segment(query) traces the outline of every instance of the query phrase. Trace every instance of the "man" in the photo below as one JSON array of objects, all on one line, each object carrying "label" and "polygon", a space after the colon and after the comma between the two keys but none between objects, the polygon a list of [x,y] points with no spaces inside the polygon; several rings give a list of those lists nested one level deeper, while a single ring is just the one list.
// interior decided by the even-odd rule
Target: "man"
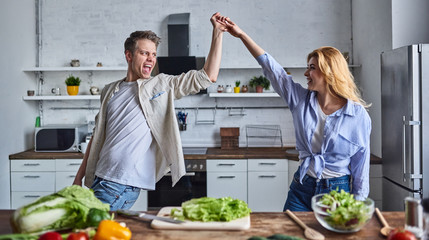
[{"label": "man", "polygon": [[155,183],[164,176],[167,172],[171,171],[173,187],[186,172],[177,121],[175,115],[174,100],[190,94],[196,93],[206,88],[216,81],[219,71],[222,47],[222,39],[225,28],[217,20],[222,17],[219,13],[215,13],[210,20],[213,26],[212,41],[206,63],[201,71],[192,70],[177,76],[161,74],[151,78],[151,73],[156,63],[157,48],[160,40],[152,31],[135,31],[125,42],[125,55],[128,65],[127,75],[124,79],[108,84],[101,93],[101,103],[100,110],[96,117],[96,123],[91,140],[73,184],[82,185],[82,180],[85,175],[85,185],[92,188],[96,197],[105,203],[109,203],[112,211],[131,208],[138,197],[141,189],[151,190],[155,189]]}]

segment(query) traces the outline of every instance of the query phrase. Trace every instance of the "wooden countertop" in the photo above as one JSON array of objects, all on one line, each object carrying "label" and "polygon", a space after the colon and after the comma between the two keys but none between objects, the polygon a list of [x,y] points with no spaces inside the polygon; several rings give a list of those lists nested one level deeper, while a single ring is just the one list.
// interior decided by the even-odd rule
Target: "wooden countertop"
[{"label": "wooden countertop", "polygon": [[[185,155],[185,159],[256,159],[260,158],[269,159],[281,159],[298,160],[298,155],[296,154],[286,152],[289,150],[294,150],[294,147],[286,147],[282,148],[278,147],[243,148],[227,150],[222,149],[220,147],[216,148],[208,148],[206,154],[193,155]],[[9,155],[9,159],[83,159],[83,154],[78,152],[36,152],[35,153],[33,149],[11,155]],[[381,158],[372,155],[370,160],[371,164],[381,164],[382,162]]]},{"label": "wooden countertop", "polygon": [[[125,218],[121,216],[115,216],[116,221],[125,222],[132,232],[132,239],[171,239],[180,240],[184,239],[188,240],[199,239],[240,239],[244,240],[254,236],[262,236],[266,237],[276,233],[280,233],[288,235],[300,237],[304,239],[303,230],[291,219],[284,213],[279,212],[277,213],[251,213],[251,225],[250,229],[242,231],[212,231],[190,230],[158,230],[150,227],[150,221],[145,220]],[[368,224],[358,232],[354,233],[344,234],[332,232],[325,229],[318,223],[314,216],[313,212],[294,212],[297,217],[310,227],[315,229],[324,235],[326,239],[338,239],[342,240],[353,239],[386,239],[379,232],[382,226],[375,213]],[[389,224],[393,227],[403,227],[405,220],[405,212],[383,212],[383,214]],[[0,210],[0,226],[0,234],[5,234],[12,233],[12,229],[8,222],[14,210]],[[156,214],[156,212],[150,212],[148,213]]]}]

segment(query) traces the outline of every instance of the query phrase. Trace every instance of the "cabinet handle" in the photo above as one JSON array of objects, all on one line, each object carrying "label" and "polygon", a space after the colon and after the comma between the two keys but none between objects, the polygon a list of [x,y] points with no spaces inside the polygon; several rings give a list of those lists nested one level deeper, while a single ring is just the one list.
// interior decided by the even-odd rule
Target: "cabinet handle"
[{"label": "cabinet handle", "polygon": [[231,179],[236,177],[234,176],[218,176],[218,178],[230,178]]},{"label": "cabinet handle", "polygon": [[82,164],[80,163],[71,163],[67,165],[71,166],[79,166]]},{"label": "cabinet handle", "polygon": [[40,176],[29,175],[25,175],[24,178],[40,178]]},{"label": "cabinet handle", "polygon": [[274,178],[277,176],[273,175],[260,175],[259,178]]},{"label": "cabinet handle", "polygon": [[75,178],[77,176],[75,175],[69,175],[69,178]]},{"label": "cabinet handle", "polygon": [[[195,176],[195,172],[186,172],[184,176]],[[171,172],[169,172],[164,175],[165,176],[172,176]]]},{"label": "cabinet handle", "polygon": [[24,163],[24,166],[38,166],[41,164],[39,163]]},{"label": "cabinet handle", "polygon": [[39,195],[25,195],[24,198],[38,198],[42,196]]},{"label": "cabinet handle", "polygon": [[274,163],[270,162],[272,163],[262,162],[258,164],[261,165],[276,165],[276,163]]},{"label": "cabinet handle", "polygon": [[218,166],[235,166],[235,164],[231,163],[219,163]]}]

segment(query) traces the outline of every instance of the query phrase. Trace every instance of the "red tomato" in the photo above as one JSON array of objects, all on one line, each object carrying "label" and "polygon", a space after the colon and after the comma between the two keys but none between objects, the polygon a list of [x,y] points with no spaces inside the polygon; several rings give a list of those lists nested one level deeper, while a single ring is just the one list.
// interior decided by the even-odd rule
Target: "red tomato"
[{"label": "red tomato", "polygon": [[84,232],[80,232],[76,233],[72,233],[68,235],[67,240],[89,240],[89,239],[88,235]]},{"label": "red tomato", "polygon": [[387,240],[417,240],[414,234],[409,231],[405,230],[401,228],[396,228],[390,232],[388,237]]},{"label": "red tomato", "polygon": [[62,238],[60,234],[56,232],[49,232],[42,234],[39,238],[39,240],[62,240]]}]

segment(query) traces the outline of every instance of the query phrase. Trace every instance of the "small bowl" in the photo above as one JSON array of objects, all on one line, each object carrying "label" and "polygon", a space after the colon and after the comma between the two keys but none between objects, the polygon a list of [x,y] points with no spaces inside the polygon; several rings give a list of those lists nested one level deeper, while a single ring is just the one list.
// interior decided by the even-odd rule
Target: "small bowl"
[{"label": "small bowl", "polygon": [[91,88],[90,86],[90,93],[93,95],[99,95],[99,88],[97,87],[92,86]]},{"label": "small bowl", "polygon": [[[354,213],[350,213],[353,215],[347,220],[339,221],[335,221],[330,212],[330,206],[324,205],[320,202],[324,194],[319,194],[312,197],[312,207],[316,218],[321,225],[325,228],[331,231],[342,233],[350,233],[357,232],[371,219],[374,212],[374,201],[369,198],[363,201],[364,205],[361,211]],[[340,214],[336,216],[341,216]]]}]

